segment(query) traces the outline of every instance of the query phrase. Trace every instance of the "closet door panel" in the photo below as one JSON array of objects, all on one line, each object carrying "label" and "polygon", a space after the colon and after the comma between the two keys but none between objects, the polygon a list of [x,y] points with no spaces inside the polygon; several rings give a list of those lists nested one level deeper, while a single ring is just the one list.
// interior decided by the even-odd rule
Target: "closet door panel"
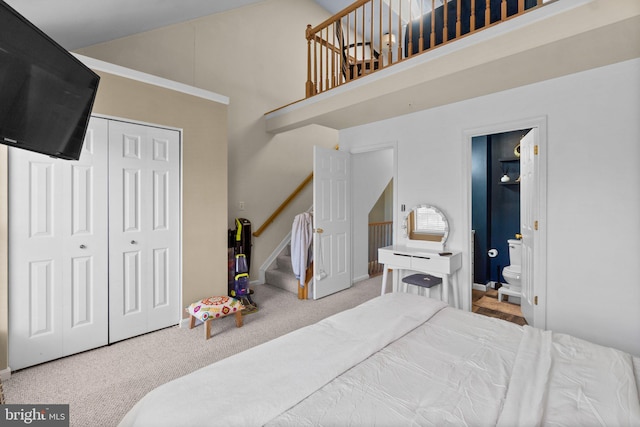
[{"label": "closet door panel", "polygon": [[140,218],[141,202],[140,183],[142,173],[140,169],[133,169],[129,168],[122,171],[122,195],[117,197],[122,197],[122,210],[121,214],[123,219],[122,224],[122,232],[128,233],[140,231]]},{"label": "closet door panel", "polygon": [[113,342],[176,324],[180,321],[179,231],[179,133],[172,130],[113,121],[110,125],[110,260],[110,341]]},{"label": "closet door panel", "polygon": [[27,154],[23,156],[16,155],[16,159],[22,163],[27,163],[30,173],[27,181],[29,197],[29,216],[30,220],[29,229],[29,233],[30,237],[53,237],[53,206],[56,195],[53,194],[54,182],[54,170],[57,168],[53,161],[38,161],[38,155]]},{"label": "closet door panel", "polygon": [[72,329],[84,325],[90,324],[94,318],[92,308],[94,277],[92,261],[92,257],[80,257],[71,259],[72,265],[72,275],[71,282],[72,286],[71,293],[72,300],[71,325]]},{"label": "closet door panel", "polygon": [[110,343],[147,332],[147,314],[143,303],[148,299],[149,295],[144,282],[147,275],[144,270],[149,263],[145,262],[146,242],[143,236],[143,220],[145,216],[145,202],[148,197],[144,194],[145,166],[145,127],[128,123],[114,121],[109,124],[109,177],[110,181],[109,194],[110,229],[109,241],[110,263],[109,309],[110,313],[109,336]]},{"label": "closet door panel", "polygon": [[93,229],[93,216],[91,201],[95,195],[94,186],[94,167],[85,165],[73,165],[71,174],[72,184],[72,192],[71,221],[72,225],[71,232],[72,236],[87,235],[91,233]]},{"label": "closet door panel", "polygon": [[64,168],[62,187],[66,189],[66,202],[62,205],[63,241],[63,252],[65,257],[62,266],[64,281],[63,314],[64,334],[63,349],[65,356],[108,344],[108,218],[107,213],[108,181],[107,176],[108,170],[107,119],[92,118],[87,133],[79,161],[67,161]]},{"label": "closet door panel", "polygon": [[179,167],[180,163],[179,136],[178,132],[156,129],[152,129],[151,140],[152,155],[150,159],[149,166],[152,182],[152,193],[149,243],[152,259],[153,298],[149,310],[149,325],[151,329],[157,329],[169,326],[180,319],[180,292],[179,251],[180,221],[179,198],[180,184]]},{"label": "closet door panel", "polygon": [[9,250],[11,255],[9,260],[9,366],[14,370],[40,363],[63,356],[62,301],[63,293],[61,271],[62,257],[59,249],[62,239],[60,226],[55,220],[61,194],[58,190],[61,174],[61,166],[54,160],[43,155],[9,147]]},{"label": "closet door panel", "polygon": [[37,338],[41,336],[54,336],[58,328],[54,326],[54,303],[56,299],[54,293],[55,292],[53,272],[54,270],[54,260],[43,260],[30,263],[29,267],[30,278],[28,286],[29,292],[29,305],[28,309],[29,317],[29,332],[28,336],[31,338]]},{"label": "closet door panel", "polygon": [[166,248],[162,248],[153,250],[153,309],[159,308],[167,305],[170,301],[169,295],[171,294],[169,275],[169,250]]},{"label": "closet door panel", "polygon": [[63,320],[65,327],[64,355],[72,354],[108,344],[108,229],[107,202],[108,192],[107,166],[108,154],[107,119],[92,118],[85,139],[80,159],[76,162],[67,162],[63,176],[63,188],[67,189],[69,202],[65,203],[62,207],[64,240],[63,251],[66,257],[62,266],[65,279]]},{"label": "closet door panel", "polygon": [[10,257],[9,272],[9,364],[12,369],[18,369],[107,344],[107,334],[107,193],[106,120],[93,118],[90,122],[81,156],[79,161],[65,161],[11,147],[9,155],[9,215],[10,219],[9,240]]},{"label": "closet door panel", "polygon": [[128,316],[142,313],[141,300],[142,291],[141,274],[140,251],[128,252],[123,253],[123,281],[122,285],[123,297],[123,309],[122,316]]}]

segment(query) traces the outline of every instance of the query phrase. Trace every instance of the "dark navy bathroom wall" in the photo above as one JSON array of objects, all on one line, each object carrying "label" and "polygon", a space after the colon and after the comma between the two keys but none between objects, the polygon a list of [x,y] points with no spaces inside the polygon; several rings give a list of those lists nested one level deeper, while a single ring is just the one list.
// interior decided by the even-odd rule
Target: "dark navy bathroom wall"
[{"label": "dark navy bathroom wall", "polygon": [[489,158],[491,149],[488,136],[481,136],[472,138],[472,228],[474,232],[473,242],[474,258],[473,279],[475,283],[485,284],[488,279],[489,260],[487,254],[489,246],[490,225],[489,218],[489,204],[491,187],[488,185],[489,181]]},{"label": "dark navy bathroom wall", "polygon": [[[474,260],[474,283],[485,284],[491,281],[503,283],[502,269],[509,264],[509,257],[507,240],[514,238],[520,231],[520,188],[519,181],[520,163],[513,151],[528,130],[517,131],[472,138],[472,226],[475,231]],[[489,249],[497,250],[497,257],[488,257]],[[509,182],[502,182],[501,178],[506,174],[509,178]],[[486,176],[482,177],[482,170],[486,170]]]}]

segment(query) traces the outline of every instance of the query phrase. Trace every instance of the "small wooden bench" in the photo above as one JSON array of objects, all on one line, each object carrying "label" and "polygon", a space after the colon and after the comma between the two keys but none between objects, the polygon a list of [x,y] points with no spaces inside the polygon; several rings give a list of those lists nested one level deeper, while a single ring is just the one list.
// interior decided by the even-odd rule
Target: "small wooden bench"
[{"label": "small wooden bench", "polygon": [[235,314],[236,327],[241,327],[243,324],[242,311],[244,307],[241,302],[234,298],[226,296],[221,297],[209,297],[191,304],[186,310],[190,316],[190,323],[189,328],[192,329],[195,325],[196,319],[200,320],[204,323],[205,339],[207,340],[211,338],[211,320],[219,318],[225,317],[231,314]]}]

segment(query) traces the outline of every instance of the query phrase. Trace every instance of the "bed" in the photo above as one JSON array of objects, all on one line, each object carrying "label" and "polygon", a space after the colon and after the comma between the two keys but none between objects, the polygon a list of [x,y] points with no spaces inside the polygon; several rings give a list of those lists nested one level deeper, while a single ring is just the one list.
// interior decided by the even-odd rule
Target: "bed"
[{"label": "bed", "polygon": [[449,307],[443,302],[414,294],[390,293],[208,366],[157,388],[140,400],[121,421],[120,426],[194,426],[201,425],[250,426],[374,426],[439,426],[446,425],[479,426],[577,425],[640,426],[639,383],[640,359],[615,349],[599,346],[571,336],[517,325]]}]

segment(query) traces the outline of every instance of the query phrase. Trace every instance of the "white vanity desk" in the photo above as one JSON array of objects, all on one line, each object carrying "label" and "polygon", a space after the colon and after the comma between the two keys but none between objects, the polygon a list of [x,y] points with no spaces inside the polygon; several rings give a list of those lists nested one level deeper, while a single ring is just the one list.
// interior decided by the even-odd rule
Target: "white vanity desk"
[{"label": "white vanity desk", "polygon": [[[403,270],[410,270],[424,273],[439,277],[443,279],[442,288],[443,300],[448,303],[449,297],[449,288],[451,281],[451,275],[461,268],[462,260],[461,252],[452,252],[451,255],[439,256],[439,251],[400,245],[394,245],[378,249],[379,264],[384,264],[382,281],[381,294],[385,293],[387,283],[388,269],[398,270],[400,281],[403,276]],[[459,308],[458,288],[457,283],[453,283],[453,306]],[[394,287],[394,291],[398,290]]]}]

